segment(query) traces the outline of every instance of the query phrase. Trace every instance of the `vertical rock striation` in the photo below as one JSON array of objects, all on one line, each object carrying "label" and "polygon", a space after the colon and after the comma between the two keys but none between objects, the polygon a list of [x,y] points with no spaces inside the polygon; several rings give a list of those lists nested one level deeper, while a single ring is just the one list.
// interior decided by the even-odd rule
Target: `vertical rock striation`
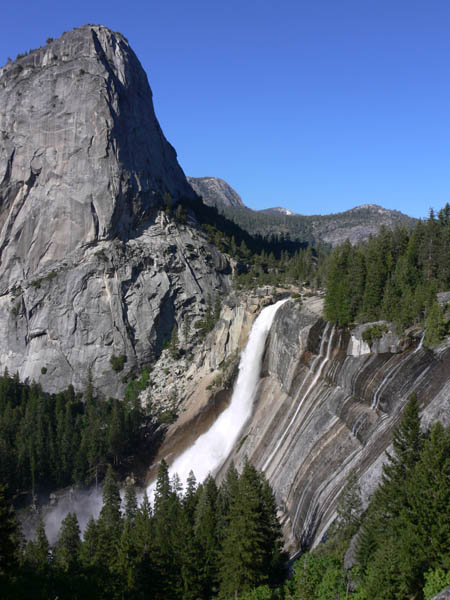
[{"label": "vertical rock striation", "polygon": [[82,26],[0,69],[0,325],[3,333],[0,343],[0,365],[26,378],[39,380],[49,390],[58,390],[72,382],[78,389],[84,385],[90,368],[96,384],[110,394],[120,390],[120,377],[111,372],[110,357],[122,354],[127,357],[126,371],[150,360],[174,326],[186,316],[202,315],[205,299],[228,287],[228,263],[204,238],[191,215],[186,225],[171,223],[160,210],[166,193],[175,201],[194,194],[176,160],[176,153],[163,135],[153,110],[152,95],[146,75],[124,36],[101,26]]}]

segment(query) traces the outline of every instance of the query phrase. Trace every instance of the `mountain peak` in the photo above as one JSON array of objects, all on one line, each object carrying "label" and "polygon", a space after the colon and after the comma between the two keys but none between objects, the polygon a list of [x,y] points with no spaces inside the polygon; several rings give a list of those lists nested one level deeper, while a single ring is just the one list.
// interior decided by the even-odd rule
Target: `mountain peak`
[{"label": "mountain peak", "polygon": [[[81,245],[117,236],[123,239],[133,235],[137,224],[148,218],[165,193],[176,199],[193,194],[177,161],[175,151],[165,139],[154,113],[151,90],[142,66],[124,36],[101,25],[86,25],[65,33],[61,36],[0,69],[0,272],[9,262],[17,271],[16,277],[34,270],[42,263],[62,258]],[[8,242],[20,239],[19,245]]]},{"label": "mountain peak", "polygon": [[196,193],[203,198],[204,203],[217,208],[221,206],[236,207],[244,207],[242,200],[238,193],[224,180],[216,177],[201,177],[197,178],[191,177],[187,177],[189,183]]}]

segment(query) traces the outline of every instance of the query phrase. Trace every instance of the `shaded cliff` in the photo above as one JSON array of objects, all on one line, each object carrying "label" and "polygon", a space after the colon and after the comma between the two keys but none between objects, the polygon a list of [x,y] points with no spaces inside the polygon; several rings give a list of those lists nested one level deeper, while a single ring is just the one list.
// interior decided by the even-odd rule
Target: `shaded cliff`
[{"label": "shaded cliff", "polygon": [[[0,365],[24,378],[39,380],[46,389],[58,390],[72,383],[77,389],[85,386],[89,368],[97,386],[107,394],[119,392],[122,374],[153,359],[175,324],[181,325],[182,319],[203,315],[206,298],[228,288],[229,263],[204,238],[191,213],[183,225],[169,220],[161,210],[168,193],[174,202],[194,194],[176,160],[176,153],[164,137],[154,113],[150,88],[143,68],[123,36],[101,26],[85,26],[66,33],[49,44],[0,69],[0,324],[3,334],[0,343]],[[117,376],[111,368],[110,358],[126,355],[125,370]]]}]

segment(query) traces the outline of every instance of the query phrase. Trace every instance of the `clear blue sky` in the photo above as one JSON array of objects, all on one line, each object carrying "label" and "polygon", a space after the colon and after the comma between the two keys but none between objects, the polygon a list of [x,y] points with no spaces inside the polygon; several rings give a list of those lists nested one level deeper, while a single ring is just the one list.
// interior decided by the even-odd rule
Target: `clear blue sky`
[{"label": "clear blue sky", "polygon": [[375,203],[420,217],[450,201],[450,0],[154,0],[50,2],[5,2],[1,12],[0,62],[44,43],[46,38],[86,23],[100,23],[122,32],[128,39],[147,72],[154,95],[155,109],[164,133],[177,150],[180,163],[186,174],[218,176],[228,181],[252,209],[281,205],[303,214],[337,212],[363,203]]}]

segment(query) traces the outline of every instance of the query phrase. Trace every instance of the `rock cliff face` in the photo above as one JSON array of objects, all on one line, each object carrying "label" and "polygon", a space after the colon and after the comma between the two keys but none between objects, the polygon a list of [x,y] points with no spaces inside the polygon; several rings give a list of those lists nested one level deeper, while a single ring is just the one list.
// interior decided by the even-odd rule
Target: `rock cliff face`
[{"label": "rock cliff face", "polygon": [[205,204],[217,207],[223,206],[234,207],[244,207],[242,200],[238,193],[225,181],[219,178],[213,177],[202,177],[198,178],[188,177],[188,181],[197,194],[202,197]]},{"label": "rock cliff face", "polygon": [[232,458],[239,464],[246,455],[265,472],[275,490],[283,517],[286,540],[293,551],[303,544],[317,543],[333,520],[339,494],[351,469],[355,469],[359,477],[365,502],[373,492],[379,478],[385,451],[390,444],[393,429],[410,394],[416,390],[422,408],[424,425],[439,419],[446,424],[450,423],[450,343],[435,352],[419,347],[419,338],[394,342],[394,336],[387,331],[385,344],[381,339],[372,348],[364,347],[359,331],[349,332],[331,326],[305,308],[299,311],[289,302],[279,310],[272,328],[253,418],[243,435],[242,442]]},{"label": "rock cliff face", "polygon": [[[438,419],[450,424],[450,342],[433,352],[420,345],[420,331],[411,331],[403,338],[394,335],[386,324],[386,332],[370,346],[362,338],[363,326],[350,331],[337,329],[321,319],[321,298],[305,298],[301,311],[294,302],[285,303],[277,312],[267,343],[263,368],[251,420],[247,423],[233,452],[219,474],[220,479],[232,459],[239,468],[247,456],[259,469],[264,471],[274,489],[280,510],[287,547],[293,554],[303,545],[317,544],[334,518],[338,497],[351,469],[355,469],[359,477],[365,503],[373,492],[378,482],[385,453],[391,443],[392,431],[410,394],[416,390],[422,409],[422,421],[425,426]],[[191,430],[194,422],[201,428],[207,398],[200,407],[192,398],[187,399],[181,422],[174,425],[160,451],[169,461],[192,441],[182,433]],[[207,373],[211,380],[215,378],[217,365],[208,362]],[[209,343],[213,347],[223,336],[213,332]],[[216,333],[227,325],[223,320]]]},{"label": "rock cliff face", "polygon": [[227,289],[229,268],[225,259],[205,240],[191,215],[184,226],[169,222],[160,208],[167,193],[175,201],[194,194],[176,160],[176,153],[163,136],[153,110],[151,91],[142,67],[124,37],[101,26],[85,26],[66,33],[57,40],[0,69],[0,329],[0,365],[25,378],[39,380],[47,390],[57,390],[71,383],[78,389],[85,384],[89,368],[97,385],[109,394],[119,391],[121,376],[113,376],[110,356],[127,356],[126,371],[141,366],[157,352],[175,324],[187,316],[201,315],[206,297]]}]

